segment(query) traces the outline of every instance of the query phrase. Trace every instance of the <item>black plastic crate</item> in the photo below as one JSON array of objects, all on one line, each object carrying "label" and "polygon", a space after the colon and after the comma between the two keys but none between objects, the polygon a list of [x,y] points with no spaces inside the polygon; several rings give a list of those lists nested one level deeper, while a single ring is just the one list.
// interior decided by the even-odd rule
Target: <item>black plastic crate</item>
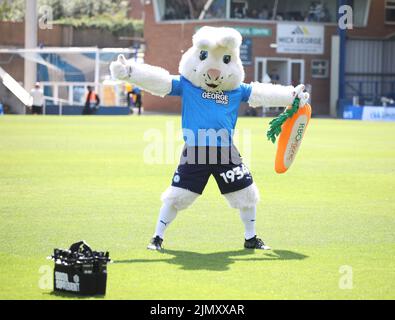
[{"label": "black plastic crate", "polygon": [[55,249],[53,256],[50,257],[55,261],[54,276],[54,292],[65,292],[83,295],[106,295],[107,271],[107,264],[111,261],[108,252],[97,252],[92,250],[83,240],[72,245],[69,250]]}]

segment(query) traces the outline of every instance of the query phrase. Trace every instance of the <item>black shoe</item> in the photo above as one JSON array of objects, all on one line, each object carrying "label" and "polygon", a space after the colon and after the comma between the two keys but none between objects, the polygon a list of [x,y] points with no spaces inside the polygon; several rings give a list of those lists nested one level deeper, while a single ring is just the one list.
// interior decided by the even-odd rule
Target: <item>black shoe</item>
[{"label": "black shoe", "polygon": [[162,245],[163,239],[158,236],[157,236],[153,238],[152,239],[150,243],[147,247],[147,249],[152,250],[162,251]]},{"label": "black shoe", "polygon": [[271,250],[271,248],[264,243],[260,238],[257,238],[257,236],[254,237],[248,240],[245,240],[244,247],[247,249],[256,249],[267,250]]}]

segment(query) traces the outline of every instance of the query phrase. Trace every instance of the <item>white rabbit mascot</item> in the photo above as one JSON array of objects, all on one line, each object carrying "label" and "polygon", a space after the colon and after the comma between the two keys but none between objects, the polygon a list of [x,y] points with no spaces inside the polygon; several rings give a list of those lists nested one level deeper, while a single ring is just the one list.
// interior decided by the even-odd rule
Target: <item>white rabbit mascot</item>
[{"label": "white rabbit mascot", "polygon": [[239,153],[232,143],[233,135],[241,102],[247,102],[251,107],[268,106],[290,106],[297,96],[300,100],[300,105],[303,106],[309,98],[302,84],[296,87],[265,84],[256,82],[249,84],[243,83],[245,74],[240,57],[241,34],[233,28],[216,28],[207,26],[199,29],[193,37],[193,46],[183,55],[179,67],[180,75],[174,76],[161,68],[126,60],[121,54],[116,61],[111,63],[110,69],[113,78],[131,83],[155,95],[162,96],[180,96],[182,101],[182,126],[185,145],[179,165],[173,177],[172,184],[162,195],[163,204],[160,210],[155,232],[148,249],[161,251],[165,230],[176,217],[178,212],[187,208],[201,195],[211,175],[213,175],[221,192],[231,207],[239,210],[241,219],[245,227],[244,244],[245,249],[271,249],[256,234],[255,228],[256,220],[256,207],[259,200],[259,192],[248,169],[243,163]]}]

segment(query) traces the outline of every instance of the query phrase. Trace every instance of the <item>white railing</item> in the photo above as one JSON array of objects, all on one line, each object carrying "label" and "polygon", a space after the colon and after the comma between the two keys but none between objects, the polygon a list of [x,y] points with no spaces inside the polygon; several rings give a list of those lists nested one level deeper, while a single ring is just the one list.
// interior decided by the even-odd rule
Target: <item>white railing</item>
[{"label": "white railing", "polygon": [[43,111],[43,115],[46,115],[46,101],[49,100],[53,102],[54,104],[58,105],[59,109],[59,116],[63,115],[63,106],[64,104],[68,104],[68,101],[63,99],[55,98],[47,96],[44,96],[44,102]]},{"label": "white railing", "polygon": [[[82,88],[82,92],[84,92],[80,94],[85,98],[87,90],[89,86],[93,87],[97,93],[101,96],[102,90],[102,85],[92,82],[39,82],[43,88],[48,88],[48,87],[52,88],[52,96],[50,100],[55,101],[59,101],[61,100],[65,102],[65,104],[82,106],[85,102],[85,100],[78,99],[78,100],[74,98],[75,92],[75,87]],[[67,88],[67,99],[58,98],[62,88]]]},{"label": "white railing", "polygon": [[[52,97],[53,101],[57,101],[62,100],[67,102],[63,103],[73,106],[85,106],[86,96],[88,91],[87,89],[89,86],[94,88],[95,91],[99,96],[101,100],[101,107],[122,106],[127,106],[126,93],[124,90],[124,84],[115,82],[107,83],[81,82],[40,82],[41,86],[45,89],[46,88],[52,88]],[[113,87],[114,91],[114,97],[110,103],[108,99],[105,99],[104,88]]]}]

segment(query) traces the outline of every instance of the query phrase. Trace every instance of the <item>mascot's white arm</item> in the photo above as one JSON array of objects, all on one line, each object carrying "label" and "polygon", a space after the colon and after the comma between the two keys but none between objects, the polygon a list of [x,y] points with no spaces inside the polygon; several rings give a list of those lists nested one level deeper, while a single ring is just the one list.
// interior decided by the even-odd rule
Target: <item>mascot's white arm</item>
[{"label": "mascot's white arm", "polygon": [[[123,55],[120,55],[117,61],[111,63],[110,68],[112,79],[125,81],[129,82],[155,95],[163,97],[170,93],[172,88],[172,82],[173,78],[168,71],[162,68],[145,64],[139,64],[130,60],[128,62]],[[309,98],[309,94],[304,91],[304,85],[298,85],[298,87],[277,85],[255,82],[253,82],[251,95],[248,102],[251,107],[282,107],[291,105],[297,96],[300,100],[300,106],[304,106],[307,102]]]},{"label": "mascot's white arm", "polygon": [[308,102],[309,98],[309,94],[306,92],[304,92],[305,86],[301,84],[296,87],[291,86],[287,86],[277,85],[255,82],[251,83],[252,88],[251,95],[248,102],[251,107],[278,107],[291,106],[295,98],[298,97],[300,100],[300,106],[304,106]]},{"label": "mascot's white arm", "polygon": [[162,68],[144,64],[139,64],[130,60],[129,61],[122,55],[120,55],[117,61],[112,62],[110,66],[111,75],[113,79],[118,80],[126,81],[131,83],[146,91],[150,92],[151,94],[163,97],[171,92],[173,79],[169,72]]}]

